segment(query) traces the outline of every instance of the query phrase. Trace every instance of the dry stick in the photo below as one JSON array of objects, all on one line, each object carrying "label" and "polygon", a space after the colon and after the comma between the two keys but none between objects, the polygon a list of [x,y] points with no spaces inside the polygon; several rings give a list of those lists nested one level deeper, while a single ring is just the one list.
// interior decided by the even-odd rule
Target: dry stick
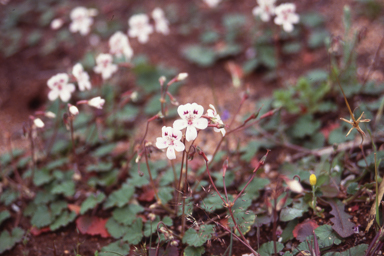
[{"label": "dry stick", "polygon": [[379,55],[379,53],[384,43],[384,34],[380,42],[379,46],[376,51],[375,54],[373,61],[370,66],[364,78],[363,82],[362,87],[364,87],[367,81],[372,69],[374,66],[376,62],[377,58]]}]

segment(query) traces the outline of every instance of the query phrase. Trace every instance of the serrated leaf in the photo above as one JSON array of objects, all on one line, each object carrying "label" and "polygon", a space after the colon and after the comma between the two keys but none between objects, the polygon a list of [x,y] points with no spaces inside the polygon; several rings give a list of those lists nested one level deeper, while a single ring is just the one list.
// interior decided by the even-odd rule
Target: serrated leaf
[{"label": "serrated leaf", "polygon": [[[215,193],[211,193],[213,194],[209,194],[202,202],[201,205],[201,209],[209,213],[211,213],[217,210],[217,209],[221,209],[224,208],[223,202],[219,196]],[[221,194],[222,198],[225,198],[225,195]]]},{"label": "serrated leaf", "polygon": [[32,225],[38,227],[36,228],[41,228],[51,224],[52,220],[52,216],[51,213],[46,205],[39,205],[36,210],[32,217],[31,222]]},{"label": "serrated leaf", "polygon": [[7,210],[3,210],[5,211],[1,211],[0,214],[0,226],[2,222],[7,219],[11,216],[9,211]]},{"label": "serrated leaf", "polygon": [[286,242],[293,239],[294,238],[293,233],[292,233],[295,227],[298,223],[298,220],[296,219],[293,220],[287,223],[287,225],[283,231],[281,235],[282,239],[281,243],[282,242],[284,243]]},{"label": "serrated leaf", "polygon": [[87,166],[86,170],[89,172],[95,171],[96,172],[106,172],[112,170],[113,167],[113,163],[111,162],[100,162],[100,163],[93,165],[91,165]]},{"label": "serrated leaf", "polygon": [[129,227],[127,232],[122,239],[124,241],[126,241],[133,245],[135,245],[139,243],[142,240],[143,236],[143,231],[142,233],[143,225],[142,220],[140,217],[135,219],[137,220]]},{"label": "serrated leaf", "polygon": [[106,197],[104,193],[100,193],[96,195],[93,194],[91,195],[82,203],[80,211],[80,214],[84,214],[87,210],[94,208],[94,207],[102,202],[103,202]]},{"label": "serrated leaf", "polygon": [[[263,189],[264,189],[264,187],[270,183],[270,180],[266,178],[261,178],[255,177],[247,187],[245,190],[245,193],[252,197],[251,199],[253,200],[258,198],[260,194],[259,191]],[[241,186],[237,189],[240,191],[243,189],[248,181],[247,181],[240,185]]]},{"label": "serrated leaf", "polygon": [[130,246],[128,243],[124,243],[122,240],[109,244],[108,246],[104,246],[99,254],[99,256],[114,256],[118,255],[116,253],[123,255],[128,255],[130,251]]},{"label": "serrated leaf", "polygon": [[321,249],[323,248],[332,246],[333,244],[337,245],[341,243],[341,241],[338,235],[333,231],[332,226],[328,225],[322,225],[315,229],[315,233],[319,239],[318,238],[319,248]]},{"label": "serrated leaf", "polygon": [[289,207],[286,207],[282,209],[280,213],[280,220],[284,222],[290,221],[294,219],[302,216],[303,214],[303,210],[299,209],[297,209]]},{"label": "serrated leaf", "polygon": [[55,216],[60,215],[63,210],[67,208],[67,202],[65,201],[59,200],[61,201],[56,201],[51,203],[50,206],[51,212],[53,217],[57,217]]},{"label": "serrated leaf", "polygon": [[[115,120],[119,122],[131,122],[135,120],[139,112],[139,108],[129,104],[127,104],[124,108],[117,112],[115,116],[114,117]],[[113,118],[112,114],[110,117]]]},{"label": "serrated leaf", "polygon": [[[238,226],[243,234],[245,234],[249,232],[256,219],[256,215],[251,211],[247,211],[246,209],[251,205],[252,201],[252,200],[249,199],[248,195],[244,195],[243,197],[238,199],[232,209],[234,217]],[[228,222],[232,228],[233,227],[235,226],[231,217]],[[237,228],[235,232],[238,236],[239,234]]]},{"label": "serrated leaf", "polygon": [[187,244],[191,246],[199,247],[203,245],[207,240],[211,239],[212,235],[215,231],[215,226],[213,225],[201,225],[199,230],[197,232],[196,230],[191,228],[186,231],[183,237],[182,241]]},{"label": "serrated leaf", "polygon": [[107,219],[97,218],[99,217],[93,216],[80,216],[76,221],[76,225],[79,230],[82,234],[97,235],[99,235],[104,238],[111,237],[106,228],[106,225]]},{"label": "serrated leaf", "polygon": [[345,238],[354,234],[354,224],[350,221],[349,220],[352,216],[344,212],[344,207],[346,206],[339,201],[336,202],[332,201],[328,201],[332,208],[332,212],[331,210],[330,213],[335,216],[334,217],[330,219],[334,224],[332,227],[341,237]]},{"label": "serrated leaf", "polygon": [[104,145],[96,149],[92,154],[93,157],[98,158],[106,156],[106,155],[111,153],[116,147],[116,143],[112,143],[110,144]]},{"label": "serrated leaf", "polygon": [[67,158],[60,158],[62,159],[58,159],[50,162],[46,165],[46,167],[48,170],[52,170],[62,166],[63,164],[64,166],[64,164],[69,162],[69,159]]},{"label": "serrated leaf", "polygon": [[69,181],[65,181],[55,186],[54,187],[51,191],[54,194],[61,194],[67,197],[70,197],[74,195],[75,191],[75,185],[74,181],[70,180]]},{"label": "serrated leaf", "polygon": [[216,58],[214,51],[212,49],[198,45],[191,45],[186,47],[182,50],[182,54],[184,58],[185,58],[189,61],[198,65],[202,67],[206,67],[210,66],[215,62]]},{"label": "serrated leaf", "polygon": [[17,191],[13,191],[12,189],[8,189],[4,191],[3,191],[0,197],[0,202],[3,202],[4,204],[4,205],[8,206],[14,202],[19,196],[19,192]]},{"label": "serrated leaf", "polygon": [[[274,255],[274,242],[272,241],[265,243],[261,245],[258,252],[260,255],[261,256],[267,256]],[[276,247],[277,253],[281,251],[284,247],[284,245],[278,242],[276,242]]]},{"label": "serrated leaf", "polygon": [[[231,185],[235,179],[235,172],[238,170],[230,170],[232,171],[227,171],[225,178],[225,182],[227,187],[231,186]],[[222,173],[220,172],[214,172],[216,173],[212,173],[212,175],[215,179],[215,183],[218,188],[223,188],[223,182]]]},{"label": "serrated leaf", "polygon": [[326,256],[360,256],[365,255],[365,252],[368,248],[368,244],[361,244],[359,245],[348,249],[348,250],[341,252],[329,252],[323,255]]},{"label": "serrated leaf", "polygon": [[57,197],[57,196],[48,192],[44,190],[45,191],[39,191],[37,192],[35,197],[34,202],[36,205],[50,203],[48,202],[54,201]]},{"label": "serrated leaf", "polygon": [[165,204],[169,202],[173,197],[173,194],[174,188],[168,187],[163,187],[159,189],[158,194],[162,203]]},{"label": "serrated leaf", "polygon": [[115,191],[109,195],[108,199],[105,202],[103,206],[105,210],[113,206],[121,207],[127,204],[133,195],[134,193],[134,187],[130,185],[126,184],[123,184],[123,185],[119,190]]},{"label": "serrated leaf", "polygon": [[136,214],[143,211],[144,209],[142,206],[133,204],[131,204],[122,208],[118,208],[113,211],[112,214],[113,218],[118,222],[122,224],[129,225],[131,225],[136,218],[137,218]]},{"label": "serrated leaf", "polygon": [[291,134],[296,138],[304,138],[305,136],[314,134],[318,129],[322,123],[318,120],[314,120],[313,116],[309,114],[308,114],[299,118],[290,129]]},{"label": "serrated leaf", "polygon": [[50,171],[48,168],[44,168],[40,170],[36,170],[35,173],[34,177],[33,182],[35,185],[36,186],[40,186],[49,182],[53,179],[53,177],[50,173]]},{"label": "serrated leaf", "polygon": [[204,246],[197,247],[191,246],[187,246],[184,251],[183,255],[186,256],[199,256],[203,255],[205,251]]},{"label": "serrated leaf", "polygon": [[[151,221],[149,220],[145,223],[144,234],[147,238],[148,237],[152,234],[156,232],[156,229],[158,224],[160,220],[160,217],[158,216],[157,215],[154,221]],[[162,222],[166,225],[168,226],[172,226],[173,222],[171,218],[167,216],[163,218]]]},{"label": "serrated leaf", "polygon": [[120,224],[113,218],[109,218],[106,224],[106,229],[107,227],[108,232],[113,238],[118,239],[122,237],[123,235],[127,233],[128,229],[128,227]]},{"label": "serrated leaf", "polygon": [[17,243],[21,241],[24,235],[24,230],[18,227],[16,227],[10,233],[7,231],[6,230],[1,233],[0,238],[0,254],[4,252],[13,248],[16,244]]},{"label": "serrated leaf", "polygon": [[77,216],[75,212],[71,211],[64,211],[50,226],[50,230],[53,231],[54,231],[62,227],[66,226],[70,223],[74,221],[76,217]]}]

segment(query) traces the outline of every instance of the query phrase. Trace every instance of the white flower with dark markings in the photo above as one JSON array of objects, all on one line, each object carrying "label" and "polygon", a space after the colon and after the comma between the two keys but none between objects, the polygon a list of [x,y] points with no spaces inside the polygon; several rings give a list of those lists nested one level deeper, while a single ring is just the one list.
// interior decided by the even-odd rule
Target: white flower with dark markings
[{"label": "white flower with dark markings", "polygon": [[178,110],[178,113],[182,119],[180,120],[176,120],[173,125],[174,129],[181,130],[187,127],[186,132],[186,140],[189,141],[195,140],[197,136],[197,132],[196,128],[200,129],[204,129],[207,128],[208,124],[208,120],[204,118],[201,118],[204,112],[204,108],[201,106],[195,103],[189,104],[191,103],[187,103],[187,104],[179,106],[177,112]]},{"label": "white flower with dark markings", "polygon": [[91,84],[89,80],[89,76],[87,72],[85,72],[83,66],[79,63],[78,63],[73,67],[72,72],[73,76],[75,77],[78,83],[79,89],[80,91],[89,90],[91,89]]},{"label": "white flower with dark markings", "polygon": [[70,17],[72,21],[70,25],[69,30],[73,33],[78,32],[82,35],[86,35],[88,34],[90,30],[90,26],[93,24],[93,20],[92,16],[96,16],[96,12],[92,9],[88,9],[84,7],[76,7],[71,11],[70,16]]},{"label": "white flower with dark markings", "polygon": [[252,12],[254,16],[260,16],[260,19],[265,22],[267,22],[270,20],[271,16],[273,16],[275,12],[275,7],[274,5],[276,0],[257,0],[257,2],[259,6],[255,7]]},{"label": "white flower with dark markings", "polygon": [[164,149],[167,148],[167,152],[166,153],[167,157],[171,160],[176,158],[175,150],[176,151],[180,152],[185,149],[185,145],[180,141],[182,137],[182,132],[179,130],[169,127],[163,126],[162,131],[162,137],[158,137],[156,143],[156,147],[160,149]]},{"label": "white flower with dark markings", "polygon": [[94,71],[101,74],[103,79],[105,80],[110,78],[111,77],[113,73],[115,73],[118,69],[117,65],[113,64],[112,61],[113,60],[112,55],[108,54],[99,54],[97,58],[96,59],[97,66],[95,68],[94,66]]},{"label": "white flower with dark markings", "polygon": [[284,31],[288,32],[292,32],[293,30],[293,24],[295,24],[299,22],[299,17],[300,16],[295,13],[296,8],[295,4],[291,3],[285,3],[276,7],[275,12],[276,16],[274,20],[275,24],[284,26],[283,27]]},{"label": "white flower with dark markings", "polygon": [[129,26],[128,35],[131,37],[137,37],[138,41],[141,43],[145,43],[147,42],[149,38],[149,34],[153,33],[153,29],[152,25],[149,24],[149,19],[147,15],[145,14],[136,14],[131,17],[128,22]]},{"label": "white flower with dark markings", "polygon": [[51,90],[48,95],[49,100],[53,101],[59,97],[60,97],[63,102],[67,102],[71,97],[71,93],[75,91],[75,87],[74,84],[68,83],[69,78],[67,74],[65,73],[60,73],[50,78],[47,82],[48,86]]},{"label": "white flower with dark markings", "polygon": [[129,60],[131,59],[133,55],[133,51],[129,43],[128,37],[123,33],[121,31],[117,31],[110,37],[109,42],[110,49],[110,53],[117,56],[117,57],[121,57],[123,55]]},{"label": "white flower with dark markings", "polygon": [[[207,110],[207,115],[212,118],[211,119],[212,123],[217,124],[224,125],[223,121],[222,121],[220,116],[217,112],[215,108],[212,104],[208,105],[212,108]],[[214,131],[217,132],[221,132],[224,137],[226,133],[225,128],[218,128],[214,127]]]}]

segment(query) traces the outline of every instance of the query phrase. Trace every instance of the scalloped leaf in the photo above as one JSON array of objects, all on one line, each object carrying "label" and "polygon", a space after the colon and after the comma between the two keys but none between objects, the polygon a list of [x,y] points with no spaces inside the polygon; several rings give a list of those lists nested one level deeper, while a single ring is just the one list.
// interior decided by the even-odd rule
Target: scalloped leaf
[{"label": "scalloped leaf", "polygon": [[46,205],[39,205],[34,213],[32,217],[31,222],[32,225],[38,227],[36,228],[41,228],[51,224],[52,220],[52,217],[51,212]]},{"label": "scalloped leaf", "polygon": [[102,202],[103,202],[106,197],[104,193],[100,193],[96,195],[94,194],[92,194],[82,203],[80,211],[80,214],[84,214],[87,210],[92,209]]},{"label": "scalloped leaf", "polygon": [[191,228],[186,231],[183,237],[182,241],[187,244],[191,246],[198,247],[202,246],[207,240],[211,239],[212,236],[215,231],[215,226],[213,225],[201,225],[199,230],[197,232],[196,230]]},{"label": "scalloped leaf", "polygon": [[114,206],[121,207],[127,204],[133,195],[134,193],[134,187],[127,184],[125,184],[118,190],[117,190],[110,194],[108,198],[103,205],[104,209],[107,209]]},{"label": "scalloped leaf", "polygon": [[355,224],[348,220],[352,217],[352,216],[344,212],[344,209],[345,205],[339,201],[336,202],[332,201],[328,201],[332,208],[332,212],[331,210],[330,212],[334,217],[330,219],[334,224],[332,227],[341,237],[345,238],[350,236],[354,234],[354,228]]},{"label": "scalloped leaf", "polygon": [[131,225],[136,218],[137,218],[136,214],[143,211],[144,209],[142,206],[133,204],[131,204],[122,208],[118,208],[113,211],[112,214],[113,218],[118,222],[122,224],[129,225]]},{"label": "scalloped leaf", "polygon": [[186,256],[199,256],[203,255],[205,251],[204,246],[199,247],[189,246],[185,248],[184,253],[183,255]]},{"label": "scalloped leaf", "polygon": [[143,223],[141,218],[137,218],[135,222],[129,227],[128,226],[128,231],[121,240],[126,241],[133,245],[135,245],[139,243],[142,240],[143,236],[143,231],[142,233],[143,227]]},{"label": "scalloped leaf", "polygon": [[17,243],[21,241],[24,235],[24,230],[18,227],[16,227],[10,233],[7,231],[6,230],[1,233],[0,238],[0,254],[4,252],[13,248]]},{"label": "scalloped leaf", "polygon": [[80,216],[76,221],[76,225],[79,230],[82,234],[97,235],[99,235],[105,238],[110,236],[105,226],[108,219],[105,219],[99,218],[95,216],[90,217],[88,216]]},{"label": "scalloped leaf", "polygon": [[62,227],[64,227],[75,220],[76,216],[77,216],[75,212],[71,211],[64,211],[50,226],[50,230],[53,231],[54,231]]},{"label": "scalloped leaf", "polygon": [[3,210],[5,211],[1,211],[0,214],[0,226],[2,222],[7,219],[11,216],[9,211],[7,210]]},{"label": "scalloped leaf", "polygon": [[[272,241],[270,241],[261,245],[259,251],[258,249],[258,253],[261,255],[259,256],[267,256],[274,255],[274,242]],[[284,247],[284,245],[278,242],[276,242],[276,245],[277,253],[281,251]]]}]

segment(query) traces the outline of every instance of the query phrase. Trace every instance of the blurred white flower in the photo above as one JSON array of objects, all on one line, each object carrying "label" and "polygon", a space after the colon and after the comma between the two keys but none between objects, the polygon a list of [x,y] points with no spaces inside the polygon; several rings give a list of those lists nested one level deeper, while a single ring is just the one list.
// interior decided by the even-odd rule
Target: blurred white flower
[{"label": "blurred white flower", "polygon": [[50,78],[47,82],[48,86],[51,90],[48,95],[49,100],[53,101],[54,100],[59,97],[60,97],[63,102],[67,102],[71,97],[71,93],[75,91],[75,87],[74,84],[68,84],[69,76],[65,73],[60,73]]},{"label": "blurred white flower", "polygon": [[62,26],[64,22],[62,19],[58,18],[53,20],[52,21],[50,24],[50,26],[52,30],[56,30],[62,27]]},{"label": "blurred white flower", "polygon": [[96,57],[96,62],[97,66],[95,68],[94,66],[94,71],[101,74],[103,79],[105,80],[110,78],[114,72],[115,73],[118,69],[118,66],[112,63],[113,57],[112,59],[112,55],[108,54],[99,54],[97,58]]},{"label": "blurred white flower", "polygon": [[297,193],[301,193],[303,192],[303,188],[299,181],[298,181],[295,179],[289,180],[291,179],[285,179],[285,181],[289,189],[293,192]]},{"label": "blurred white flower", "polygon": [[123,55],[129,60],[131,59],[133,55],[133,51],[129,43],[128,37],[123,33],[121,31],[117,31],[111,36],[109,40],[110,52],[113,55],[117,55],[115,56],[120,57]]},{"label": "blurred white flower", "polygon": [[45,125],[41,119],[39,118],[35,118],[33,121],[35,126],[38,128],[43,128]]},{"label": "blurred white flower", "polygon": [[177,77],[177,81],[181,81],[187,78],[188,77],[188,73],[179,73]]},{"label": "blurred white flower", "polygon": [[0,0],[0,2],[3,6],[4,5],[8,4],[10,0]]},{"label": "blurred white flower", "polygon": [[90,26],[93,24],[93,20],[92,16],[94,16],[95,12],[94,13],[93,9],[88,10],[87,8],[83,7],[80,6],[73,9],[70,14],[70,17],[72,21],[70,25],[69,30],[73,33],[79,32],[82,35],[86,35],[88,34],[90,30]]},{"label": "blurred white flower", "polygon": [[149,34],[153,33],[153,27],[148,23],[149,19],[147,15],[145,14],[136,14],[131,17],[128,22],[129,26],[128,35],[131,37],[137,37],[139,42],[141,43],[145,43],[148,41],[149,35]]},{"label": "blurred white flower", "polygon": [[167,20],[163,11],[161,8],[157,7],[152,12],[152,18],[154,19],[155,23],[155,28],[158,33],[163,33],[161,34],[168,35],[169,33],[169,21]]},{"label": "blurred white flower", "polygon": [[50,111],[46,111],[48,112],[45,112],[45,117],[50,118],[56,118],[56,114]]},{"label": "blurred white flower", "polygon": [[292,32],[293,30],[293,24],[295,24],[299,22],[299,17],[300,16],[295,13],[296,8],[295,4],[291,3],[285,3],[280,5],[275,8],[275,12],[276,16],[274,20],[275,24],[280,25],[282,25],[284,30],[287,32]]},{"label": "blurred white flower", "polygon": [[88,105],[99,109],[102,109],[105,102],[104,98],[103,100],[100,96],[93,98],[89,100],[88,101]]},{"label": "blurred white flower", "polygon": [[167,148],[167,154],[166,152],[167,158],[171,160],[176,158],[175,150],[179,152],[183,151],[185,149],[185,145],[180,141],[182,137],[182,132],[179,130],[169,127],[163,126],[162,129],[162,137],[158,137],[156,143],[156,147],[160,149],[163,149]]},{"label": "blurred white flower", "polygon": [[89,90],[91,89],[91,84],[89,80],[89,76],[87,72],[85,72],[83,66],[79,63],[78,63],[73,67],[72,72],[73,76],[75,77],[78,83],[79,89],[80,91]]},{"label": "blurred white flower", "polygon": [[214,7],[218,6],[218,4],[222,1],[220,0],[203,0],[210,8],[214,8]]},{"label": "blurred white flower", "polygon": [[276,0],[257,0],[257,2],[259,6],[255,7],[252,12],[254,16],[260,16],[260,19],[265,22],[267,22],[270,20],[271,16],[273,16],[275,12],[275,7],[274,5]]},{"label": "blurred white flower", "polygon": [[[212,108],[207,110],[207,114],[210,118],[211,116],[211,121],[215,124],[219,124],[224,125],[223,121],[222,121],[220,116],[217,112],[215,108],[212,104],[208,105]],[[218,128],[214,127],[214,131],[217,132],[221,132],[224,137],[226,133],[225,128]]]},{"label": "blurred white flower", "polygon": [[174,129],[181,130],[186,128],[186,140],[189,141],[195,140],[197,136],[197,132],[196,128],[203,129],[207,128],[208,124],[208,120],[200,117],[204,114],[204,109],[202,106],[195,103],[187,103],[187,104],[179,106],[177,110],[179,115],[183,119],[174,121],[173,125]]},{"label": "blurred white flower", "polygon": [[68,108],[70,113],[74,116],[78,115],[79,113],[79,111],[77,107],[73,105],[69,104],[68,103]]}]

